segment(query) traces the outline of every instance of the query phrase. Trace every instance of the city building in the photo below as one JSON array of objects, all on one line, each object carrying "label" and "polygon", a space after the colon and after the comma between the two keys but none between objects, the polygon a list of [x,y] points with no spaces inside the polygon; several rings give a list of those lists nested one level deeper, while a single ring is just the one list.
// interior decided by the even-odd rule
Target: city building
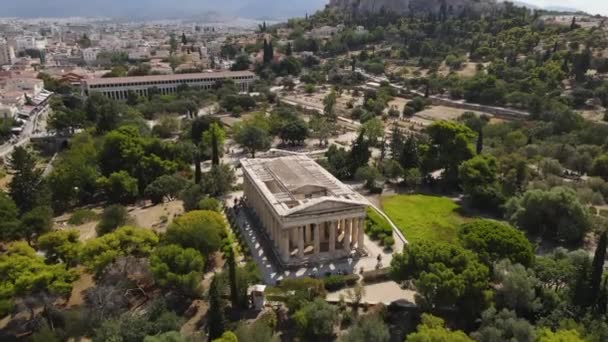
[{"label": "city building", "polygon": [[83,60],[87,63],[95,63],[97,60],[98,55],[100,51],[98,48],[88,48],[83,50],[82,49]]},{"label": "city building", "polygon": [[193,88],[204,89],[211,89],[220,81],[229,79],[234,81],[241,92],[248,92],[250,86],[257,78],[254,73],[247,71],[228,71],[224,72],[202,73],[145,76],[133,77],[101,78],[85,80],[83,83],[83,92],[87,94],[95,92],[101,93],[115,100],[126,100],[130,90],[141,96],[147,96],[150,88],[157,88],[161,95],[168,94],[177,92],[178,87],[185,84]]},{"label": "city building", "polygon": [[244,177],[244,189],[245,203],[255,212],[263,226],[264,232],[272,242],[282,262],[288,266],[296,266],[314,262],[350,257],[354,253],[364,254],[364,223],[368,203],[358,194],[340,181],[309,157],[299,155],[266,159],[245,159],[241,161]]},{"label": "city building", "polygon": [[15,59],[15,53],[13,47],[9,45],[6,41],[0,41],[0,66],[5,65],[12,65]]}]

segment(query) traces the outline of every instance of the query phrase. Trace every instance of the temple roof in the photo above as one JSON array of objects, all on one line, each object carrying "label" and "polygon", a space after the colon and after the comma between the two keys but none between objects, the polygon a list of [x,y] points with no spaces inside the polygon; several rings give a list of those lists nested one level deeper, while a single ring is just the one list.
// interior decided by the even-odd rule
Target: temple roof
[{"label": "temple roof", "polygon": [[336,210],[368,206],[367,202],[356,192],[341,182],[308,156],[298,155],[267,159],[245,159],[241,161],[244,170],[249,176],[252,181],[280,216],[287,216],[301,214],[312,214],[329,210]]}]

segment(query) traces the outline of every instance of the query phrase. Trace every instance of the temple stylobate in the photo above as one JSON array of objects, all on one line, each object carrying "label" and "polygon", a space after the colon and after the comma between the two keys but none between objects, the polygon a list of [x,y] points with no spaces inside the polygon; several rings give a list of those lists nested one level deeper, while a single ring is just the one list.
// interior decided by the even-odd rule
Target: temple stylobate
[{"label": "temple stylobate", "polygon": [[253,209],[263,225],[267,236],[271,240],[283,263],[290,265],[297,265],[312,262],[342,258],[356,253],[364,255],[364,222],[366,215],[367,202],[357,193],[341,182],[313,160],[305,156],[298,155],[268,159],[242,159],[245,199],[248,206]]}]

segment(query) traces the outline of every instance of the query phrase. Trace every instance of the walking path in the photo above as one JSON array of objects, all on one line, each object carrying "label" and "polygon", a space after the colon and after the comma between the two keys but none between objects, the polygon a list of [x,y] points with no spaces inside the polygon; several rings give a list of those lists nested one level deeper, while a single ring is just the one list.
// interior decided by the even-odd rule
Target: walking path
[{"label": "walking path", "polygon": [[[392,303],[397,302],[403,305],[410,306],[415,306],[415,291],[402,289],[398,284],[392,281],[385,282],[367,285],[363,286],[365,293],[362,299],[361,303],[372,305],[375,305],[381,303],[388,306]],[[351,289],[346,288],[339,291],[329,293],[325,299],[329,302],[336,302],[340,301],[340,297],[343,297],[345,302],[349,303],[352,302],[348,294]]]}]

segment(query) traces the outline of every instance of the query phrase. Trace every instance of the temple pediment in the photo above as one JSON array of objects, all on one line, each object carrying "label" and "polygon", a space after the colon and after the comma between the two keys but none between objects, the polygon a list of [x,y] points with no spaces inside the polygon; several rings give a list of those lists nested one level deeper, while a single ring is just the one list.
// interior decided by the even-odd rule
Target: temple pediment
[{"label": "temple pediment", "polygon": [[330,212],[361,209],[366,207],[365,203],[359,201],[338,199],[327,197],[312,200],[299,206],[292,208],[286,216],[316,215]]}]

